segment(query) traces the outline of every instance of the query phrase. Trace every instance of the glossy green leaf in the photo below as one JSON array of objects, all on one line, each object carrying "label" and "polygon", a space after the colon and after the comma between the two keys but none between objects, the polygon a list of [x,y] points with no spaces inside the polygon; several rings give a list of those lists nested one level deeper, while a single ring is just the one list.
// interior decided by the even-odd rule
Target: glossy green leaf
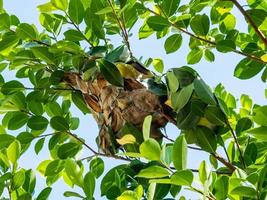
[{"label": "glossy green leaf", "polygon": [[53,5],[54,6],[59,9],[65,11],[67,10],[68,6],[68,0],[51,0],[51,2]]},{"label": "glossy green leaf", "polygon": [[255,109],[254,110],[255,115],[253,116],[253,120],[258,124],[262,126],[267,126],[267,106],[261,106]]},{"label": "glossy green leaf", "polygon": [[53,54],[49,52],[48,48],[43,46],[38,46],[40,47],[32,47],[31,50],[36,57],[48,63],[49,64],[54,64],[54,59],[55,59]]},{"label": "glossy green leaf", "polygon": [[167,19],[160,16],[152,16],[148,18],[147,21],[148,26],[155,31],[161,31],[165,28],[170,26],[170,24],[168,20]]},{"label": "glossy green leaf", "polygon": [[234,195],[238,195],[240,197],[245,197],[256,198],[257,193],[255,189],[251,187],[245,186],[238,186],[236,187],[232,190],[231,190],[230,194]]},{"label": "glossy green leaf", "polygon": [[119,71],[116,66],[112,63],[104,59],[103,59],[98,62],[98,63],[101,72],[107,81],[113,85],[118,86],[120,87],[124,85],[123,79]]},{"label": "glossy green leaf", "polygon": [[101,158],[97,157],[93,159],[92,159],[90,163],[90,170],[93,174],[94,172],[95,177],[98,178],[103,174],[104,170],[104,162]]},{"label": "glossy green leaf", "polygon": [[223,113],[219,107],[215,106],[208,106],[205,111],[205,112],[204,116],[212,123],[216,125],[223,126],[225,125],[226,119],[224,118],[226,118],[224,113]]},{"label": "glossy green leaf", "polygon": [[172,53],[176,51],[181,47],[182,43],[182,38],[181,34],[173,34],[173,35],[167,38],[164,45],[165,50],[167,54]]},{"label": "glossy green leaf", "polygon": [[38,140],[35,145],[34,149],[36,154],[40,154],[39,153],[42,149],[44,145],[45,139],[46,138],[42,138]]},{"label": "glossy green leaf", "polygon": [[184,135],[180,135],[176,140],[174,143],[172,153],[172,157],[173,163],[176,169],[178,170],[182,170],[186,169],[187,163],[187,143]]},{"label": "glossy green leaf", "polygon": [[163,59],[158,58],[154,58],[152,63],[154,68],[157,72],[162,73],[164,69],[164,64],[162,60]]},{"label": "glossy green leaf", "polygon": [[66,197],[77,197],[83,199],[81,198],[85,198],[78,193],[70,191],[66,191],[66,193],[65,191],[63,195]]},{"label": "glossy green leaf", "polygon": [[171,96],[171,102],[173,107],[176,112],[179,112],[188,102],[191,97],[191,96],[193,92],[193,84],[191,84],[183,88],[179,91],[175,93],[174,92]]},{"label": "glossy green leaf", "polygon": [[142,156],[149,160],[160,160],[160,156],[161,150],[159,143],[154,139],[150,138],[148,139],[141,144],[139,149]]},{"label": "glossy green leaf", "polygon": [[48,12],[54,11],[58,9],[50,2],[48,2],[37,6],[38,10],[43,13]]},{"label": "glossy green leaf", "polygon": [[16,46],[19,41],[19,39],[15,34],[11,34],[5,37],[2,37],[2,40],[0,42],[0,54],[4,55],[8,55],[11,50]]},{"label": "glossy green leaf", "polygon": [[174,93],[178,90],[179,86],[179,84],[178,80],[175,75],[172,71],[169,71],[166,75],[166,76],[168,87],[170,91],[170,92]]},{"label": "glossy green leaf", "polygon": [[143,124],[143,136],[144,140],[146,140],[150,138],[150,129],[152,120],[152,116],[151,115],[147,115],[149,116],[145,117]]},{"label": "glossy green leaf", "polygon": [[236,125],[235,131],[236,129],[236,134],[238,135],[242,132],[246,130],[247,130],[253,126],[251,125],[253,125],[251,120],[248,118],[243,118],[239,119]]},{"label": "glossy green leaf", "polygon": [[64,35],[67,40],[70,40],[74,42],[84,40],[84,38],[83,34],[76,30],[72,29],[66,31],[65,30]]},{"label": "glossy green leaf", "polygon": [[194,81],[194,86],[196,94],[197,94],[202,101],[208,104],[215,105],[216,105],[216,101],[214,97],[214,95],[210,89],[202,79],[198,78],[197,77]]},{"label": "glossy green leaf", "polygon": [[136,192],[129,190],[124,191],[118,198],[117,196],[117,200],[137,200],[139,199]]},{"label": "glossy green leaf", "polygon": [[254,128],[246,131],[248,132],[248,133],[254,137],[259,140],[263,140],[267,141],[267,136],[266,132],[267,130],[267,126],[262,126],[260,127]]},{"label": "glossy green leaf", "polygon": [[27,122],[29,118],[29,116],[25,113],[20,112],[16,112],[9,121],[8,124],[8,129],[11,130],[16,130],[24,126]]},{"label": "glossy green leaf", "polygon": [[85,102],[81,92],[79,91],[73,91],[72,94],[72,100],[73,102],[84,114],[89,113],[90,113],[90,111]]},{"label": "glossy green leaf", "polygon": [[65,162],[61,160],[54,160],[50,162],[47,166],[45,170],[45,176],[55,176],[63,170],[65,165],[64,166]]},{"label": "glossy green leaf", "polygon": [[52,188],[50,187],[48,187],[44,189],[38,194],[40,195],[38,195],[36,200],[48,200],[50,194],[52,190]]},{"label": "glossy green leaf", "polygon": [[162,5],[163,11],[167,16],[171,16],[175,13],[178,8],[180,1],[181,0],[164,0],[163,2],[162,0]]},{"label": "glossy green leaf", "polygon": [[65,170],[68,176],[73,183],[80,187],[83,187],[83,182],[82,171],[78,164],[73,160],[72,159],[68,159],[67,161],[66,159],[65,166]]},{"label": "glossy green leaf", "polygon": [[7,156],[9,160],[10,160],[13,165],[15,164],[20,156],[21,146],[19,142],[19,141],[16,140],[12,142],[7,149]]},{"label": "glossy green leaf", "polygon": [[192,174],[191,170],[180,170],[182,171],[177,171],[171,178],[171,183],[175,185],[186,186],[191,186],[191,185],[193,181],[193,172]]},{"label": "glossy green leaf", "polygon": [[65,131],[69,130],[69,124],[66,119],[60,116],[56,116],[52,118],[51,117],[50,123],[51,127],[56,130],[59,131]]},{"label": "glossy green leaf", "polygon": [[215,56],[211,50],[207,49],[205,49],[204,54],[205,59],[210,62],[214,62],[215,58]]},{"label": "glossy green leaf", "polygon": [[234,41],[230,40],[223,40],[219,41],[216,45],[216,49],[220,52],[225,53],[230,52],[236,49],[236,45],[235,45]]},{"label": "glossy green leaf", "polygon": [[187,63],[190,64],[194,64],[198,63],[201,59],[203,55],[203,50],[198,48],[196,49],[191,50],[187,56]]},{"label": "glossy green leaf", "polygon": [[205,14],[201,15],[197,15],[192,18],[190,24],[191,29],[192,29],[195,34],[205,36],[209,31],[210,24],[209,19],[209,17]]},{"label": "glossy green leaf", "polygon": [[199,179],[203,185],[204,185],[207,180],[208,180],[209,172],[208,167],[205,161],[202,161],[199,167],[198,173],[199,177]]},{"label": "glossy green leaf", "polygon": [[42,103],[40,101],[32,100],[33,101],[28,101],[28,105],[29,109],[33,114],[38,115],[42,115],[43,113],[44,112]]},{"label": "glossy green leaf", "polygon": [[15,190],[19,188],[24,184],[25,178],[25,172],[22,168],[22,170],[20,170],[15,173],[13,178],[12,189]]},{"label": "glossy green leaf", "polygon": [[88,199],[94,199],[93,196],[94,198],[95,184],[95,177],[93,173],[92,172],[88,172],[85,176],[84,178],[84,182],[83,189]]},{"label": "glossy green leaf", "polygon": [[158,166],[150,166],[150,167],[143,169],[136,175],[138,177],[151,179],[154,178],[162,178],[168,176],[169,176],[169,171],[165,168]]},{"label": "glossy green leaf", "polygon": [[79,24],[83,21],[84,13],[84,9],[83,5],[80,0],[70,0],[69,5],[69,7],[68,12],[71,19],[74,23]]},{"label": "glossy green leaf", "polygon": [[216,181],[214,187],[215,191],[215,195],[217,199],[225,199],[227,198],[228,190],[228,182],[229,178],[226,176],[220,176]]},{"label": "glossy green leaf", "polygon": [[68,142],[70,143],[66,143],[60,146],[57,151],[57,154],[60,159],[64,159],[68,158],[73,157],[77,154],[80,149],[80,145],[76,144],[78,143]]},{"label": "glossy green leaf", "polygon": [[32,116],[28,121],[27,126],[32,129],[35,130],[41,130],[46,129],[49,122],[45,117],[41,116]]},{"label": "glossy green leaf", "polygon": [[32,40],[37,38],[37,34],[34,28],[30,25],[26,23],[22,23],[17,27],[16,31],[18,35],[21,39],[32,39]]},{"label": "glossy green leaf", "polygon": [[198,127],[196,131],[197,143],[203,150],[208,152],[212,153],[216,151],[217,145],[216,136],[214,132],[208,128],[204,127]]},{"label": "glossy green leaf", "polygon": [[24,89],[24,88],[23,84],[18,81],[14,80],[7,82],[1,87],[1,92],[6,95],[8,95],[18,91],[23,91]]}]

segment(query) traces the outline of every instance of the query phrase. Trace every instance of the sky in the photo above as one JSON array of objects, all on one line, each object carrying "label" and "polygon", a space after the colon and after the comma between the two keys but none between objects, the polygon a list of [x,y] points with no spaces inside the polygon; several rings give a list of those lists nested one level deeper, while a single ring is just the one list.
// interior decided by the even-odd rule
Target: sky
[{"label": "sky", "polygon": [[[235,97],[239,98],[241,94],[247,94],[251,96],[255,103],[261,104],[265,104],[266,100],[264,94],[265,84],[261,82],[260,75],[248,80],[242,80],[238,79],[233,76],[234,68],[236,65],[243,57],[233,53],[222,54],[215,51],[213,51],[216,56],[215,62],[211,63],[207,62],[203,58],[201,62],[193,66],[207,84],[213,89],[217,84],[222,83],[228,91],[232,93]],[[166,71],[170,68],[179,67],[187,65],[186,60],[187,53],[189,52],[188,43],[188,36],[183,35],[183,45],[177,52],[167,55],[166,54],[164,48],[164,39],[157,40],[155,35],[145,40],[138,40],[138,36],[137,27],[132,30],[133,35],[130,39],[131,47],[133,52],[136,57],[142,57],[146,58],[150,57],[155,58],[162,58],[164,62]],[[9,14],[15,14],[23,22],[37,25],[38,29],[42,30],[38,20],[39,14],[36,6],[47,1],[42,0],[4,0],[4,7]],[[92,117],[88,115],[84,116],[77,109],[73,108],[74,115],[79,116],[81,125],[75,133],[83,137],[86,141],[88,143],[96,149],[95,138],[98,133],[98,129]],[[49,159],[49,155],[47,151],[42,151],[37,157],[33,151],[31,151],[26,153],[21,159],[21,165],[26,168],[36,168],[40,161],[45,159]],[[65,190],[71,190],[73,189],[65,185],[62,181],[59,181],[53,185],[53,190],[49,199],[53,200],[60,199],[65,199],[62,195]],[[189,168],[193,168],[197,169],[201,161],[206,158],[202,153],[189,150],[189,154],[188,158]],[[242,16],[235,9],[234,13],[239,21],[237,23],[240,30],[246,31],[247,28]],[[37,174],[37,184],[36,193],[39,193],[46,181]],[[173,126],[168,126],[167,131],[173,138],[179,134],[179,130]],[[105,165],[109,168],[118,164],[118,161],[109,159],[105,159]],[[183,194],[190,199],[198,199],[195,194],[184,192]],[[116,45],[120,45],[121,39],[113,38],[112,42]],[[101,199],[99,189],[96,189],[96,199]],[[86,155],[87,151],[82,154]],[[33,144],[30,149],[33,149]]]}]

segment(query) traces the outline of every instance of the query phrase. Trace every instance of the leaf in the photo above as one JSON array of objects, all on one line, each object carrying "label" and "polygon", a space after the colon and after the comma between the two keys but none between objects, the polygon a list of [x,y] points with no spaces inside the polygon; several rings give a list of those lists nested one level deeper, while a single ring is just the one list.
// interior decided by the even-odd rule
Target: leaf
[{"label": "leaf", "polygon": [[35,145],[34,149],[36,154],[40,154],[39,153],[43,147],[45,140],[45,138],[42,138],[38,140]]},{"label": "leaf", "polygon": [[154,68],[157,72],[162,73],[164,69],[164,64],[162,60],[163,59],[157,58],[152,60],[154,61],[152,63]]},{"label": "leaf", "polygon": [[57,151],[57,154],[60,159],[64,159],[68,158],[73,157],[77,154],[80,149],[80,145],[76,143],[70,142],[68,143],[66,143],[60,146]]},{"label": "leaf", "polygon": [[147,20],[147,22],[146,22],[150,28],[154,30],[155,31],[161,31],[165,28],[170,26],[170,24],[168,20],[167,19],[160,16],[150,16]]},{"label": "leaf", "polygon": [[172,53],[176,51],[181,47],[182,43],[182,38],[181,34],[173,34],[173,35],[167,38],[164,45],[165,50],[167,54]]},{"label": "leaf", "polygon": [[56,130],[59,131],[68,131],[69,129],[69,124],[66,119],[60,116],[56,116],[52,118],[51,117],[50,123],[51,127]]},{"label": "leaf", "polygon": [[63,11],[66,11],[68,7],[68,0],[51,0],[51,2],[53,5],[54,6],[59,9]]},{"label": "leaf", "polygon": [[253,117],[253,120],[258,124],[262,126],[267,126],[267,106],[259,106],[261,107],[256,107],[258,108],[254,109],[254,113],[255,113]]},{"label": "leaf", "polygon": [[69,8],[68,12],[71,19],[74,23],[79,24],[83,21],[84,13],[84,9],[83,5],[80,0],[70,0],[69,4]]},{"label": "leaf", "polygon": [[20,156],[21,146],[19,142],[19,141],[16,140],[12,142],[9,146],[7,150],[7,156],[10,161],[14,166]]},{"label": "leaf", "polygon": [[114,62],[119,61],[121,60],[121,56],[122,58],[125,51],[125,47],[126,46],[122,45],[118,47],[113,50],[106,55],[105,58],[107,60],[110,62]]},{"label": "leaf", "polygon": [[66,159],[65,166],[65,170],[68,176],[73,183],[80,187],[83,187],[83,182],[82,171],[78,164],[73,160],[72,159],[68,159],[67,161]]},{"label": "leaf", "polygon": [[57,159],[58,160],[54,160],[50,162],[47,166],[45,170],[45,176],[55,176],[61,172],[64,168],[65,164],[64,166],[65,162],[64,161]]},{"label": "leaf", "polygon": [[163,1],[162,2],[162,6],[164,13],[168,16],[172,16],[177,11],[180,1],[181,0],[165,0]]},{"label": "leaf", "polygon": [[198,63],[201,59],[203,55],[203,50],[198,48],[196,49],[191,50],[187,56],[187,63],[190,64],[194,64]]},{"label": "leaf", "polygon": [[127,190],[123,192],[120,196],[115,199],[117,200],[139,200],[139,199],[136,192],[129,190]]},{"label": "leaf", "polygon": [[205,114],[204,115],[208,120],[209,121],[214,124],[220,126],[224,126],[225,124],[226,119],[225,119],[226,117],[224,113],[223,113],[219,107],[215,106],[208,106],[205,111]]},{"label": "leaf", "polygon": [[171,96],[171,102],[173,107],[176,112],[178,112],[187,104],[190,99],[193,92],[193,84],[191,84],[183,88],[179,91],[175,93],[174,92]]},{"label": "leaf", "polygon": [[175,75],[172,71],[171,71],[167,73],[166,76],[168,87],[170,91],[170,92],[175,93],[179,88],[179,82]]},{"label": "leaf", "polygon": [[53,54],[49,52],[48,48],[43,46],[37,46],[39,47],[35,46],[37,47],[32,47],[31,50],[35,56],[36,57],[48,63],[49,64],[54,64],[54,61],[55,59]]},{"label": "leaf", "polygon": [[267,131],[267,126],[263,126],[255,128],[248,130],[247,129],[247,133],[251,135],[256,138],[256,139],[261,140],[267,141],[267,133],[266,135]]},{"label": "leaf", "polygon": [[35,130],[41,130],[46,129],[49,122],[45,117],[41,116],[32,116],[28,121],[27,126],[32,129]]},{"label": "leaf", "polygon": [[64,35],[66,39],[74,42],[79,41],[81,41],[85,39],[82,33],[76,30],[72,29],[66,31],[65,30]]},{"label": "leaf", "polygon": [[66,197],[77,197],[83,199],[84,197],[79,194],[75,192],[70,191],[66,191],[66,193],[65,191],[63,195]]},{"label": "leaf", "polygon": [[150,167],[143,169],[135,176],[138,177],[151,179],[154,178],[162,178],[168,176],[169,176],[169,171],[166,169],[162,167],[158,166],[150,166]]},{"label": "leaf", "polygon": [[12,190],[15,190],[19,188],[24,184],[25,178],[25,172],[22,168],[22,170],[17,171],[14,176],[13,179],[12,186]]},{"label": "leaf", "polygon": [[187,163],[187,143],[185,139],[185,137],[183,134],[179,136],[174,143],[173,147],[172,156],[173,163],[177,171],[178,170],[182,170],[186,169]]},{"label": "leaf", "polygon": [[202,14],[204,15],[196,15],[191,19],[190,26],[193,31],[195,34],[204,36],[208,34],[210,25],[209,18],[206,14]]},{"label": "leaf", "polygon": [[49,12],[57,10],[57,8],[50,2],[49,2],[42,4],[37,6],[37,7],[40,13],[41,12],[42,13]]},{"label": "leaf", "polygon": [[229,40],[225,39],[227,40],[222,40],[217,43],[216,45],[216,49],[220,52],[225,53],[230,52],[236,49],[236,46],[234,42],[235,41]]},{"label": "leaf", "polygon": [[119,71],[116,66],[112,63],[104,59],[103,59],[99,61],[98,60],[98,64],[100,68],[100,70],[106,80],[113,85],[120,87],[121,87],[125,84],[124,83],[123,79]]},{"label": "leaf", "polygon": [[119,139],[116,139],[117,143],[121,145],[129,144],[133,144],[137,141],[136,140],[134,136],[130,134],[127,134],[123,136]]},{"label": "leaf", "polygon": [[197,144],[205,151],[212,153],[216,151],[217,145],[216,137],[214,132],[208,128],[204,127],[198,127],[196,130]]},{"label": "leaf", "polygon": [[160,160],[160,156],[161,150],[159,143],[154,139],[150,138],[148,139],[141,144],[139,148],[141,155],[147,159],[152,161],[155,160]]},{"label": "leaf", "polygon": [[208,104],[215,105],[217,104],[215,99],[214,96],[214,95],[210,89],[202,79],[198,78],[197,77],[194,81],[194,86],[196,94],[197,94],[202,101]]},{"label": "leaf", "polygon": [[93,159],[92,159],[90,163],[90,171],[95,174],[96,178],[98,178],[103,174],[104,170],[104,162],[101,158],[97,157]]},{"label": "leaf", "polygon": [[24,89],[24,85],[18,81],[14,80],[7,82],[1,87],[1,92],[6,95],[9,95],[15,92],[19,91],[23,91]]},{"label": "leaf", "polygon": [[90,111],[85,102],[81,92],[79,91],[73,91],[72,94],[72,100],[73,102],[84,114],[89,113],[90,113]]},{"label": "leaf", "polygon": [[216,181],[214,186],[216,199],[225,199],[227,198],[228,190],[228,185],[229,179],[228,177],[223,175],[224,176],[220,176]]},{"label": "leaf", "polygon": [[17,139],[22,145],[31,143],[34,138],[33,134],[32,134],[28,132],[21,132],[17,137]]},{"label": "leaf", "polygon": [[16,130],[24,126],[27,122],[29,117],[28,116],[26,113],[16,112],[9,121],[8,124],[8,129],[11,130]]},{"label": "leaf", "polygon": [[199,168],[198,172],[199,170],[198,176],[199,174],[199,178],[202,184],[205,185],[205,183],[208,179],[209,173],[208,166],[207,166],[205,161],[206,160],[202,161],[199,167]]},{"label": "leaf", "polygon": [[261,60],[265,62],[267,62],[267,54],[265,54],[261,56]]},{"label": "leaf", "polygon": [[5,37],[2,37],[2,40],[0,42],[0,56],[1,54],[4,55],[8,55],[9,53],[15,46],[19,42],[19,38],[14,34],[11,34]]},{"label": "leaf", "polygon": [[214,62],[215,58],[215,57],[211,50],[207,49],[205,49],[204,54],[205,59],[210,62]]},{"label": "leaf", "polygon": [[248,58],[244,58],[246,59],[241,60],[237,65],[234,72],[234,76],[240,79],[248,79],[254,77],[256,75],[264,68],[265,65],[266,64],[255,61],[254,61]]},{"label": "leaf", "polygon": [[150,138],[150,131],[152,119],[152,117],[153,116],[149,115],[145,117],[143,124],[143,136],[144,140],[146,140]]},{"label": "leaf", "polygon": [[240,197],[245,197],[256,198],[257,193],[255,189],[251,187],[245,186],[238,186],[236,187],[232,190],[231,190],[230,194],[234,195],[238,195]]},{"label": "leaf", "polygon": [[93,173],[91,172],[89,172],[85,175],[84,180],[83,190],[85,193],[87,198],[90,199],[94,199],[93,196],[94,196],[95,184],[95,177]]},{"label": "leaf", "polygon": [[38,194],[40,195],[38,195],[36,200],[48,200],[50,194],[52,190],[52,188],[50,187],[48,187],[44,189]]},{"label": "leaf", "polygon": [[171,183],[175,185],[187,186],[191,186],[191,185],[193,181],[193,172],[192,174],[191,170],[180,170],[182,171],[177,171],[171,178]]},{"label": "leaf", "polygon": [[39,101],[34,100],[26,102],[28,103],[28,107],[31,112],[36,115],[42,115],[43,113],[44,112],[42,103]]},{"label": "leaf", "polygon": [[32,39],[32,40],[37,38],[37,34],[34,28],[30,25],[26,23],[20,23],[16,30],[17,33],[20,38],[25,40],[26,39]]},{"label": "leaf", "polygon": [[235,131],[236,129],[236,134],[239,135],[244,131],[247,130],[252,127],[252,121],[248,118],[244,117],[246,118],[243,118],[239,119],[236,125]]}]

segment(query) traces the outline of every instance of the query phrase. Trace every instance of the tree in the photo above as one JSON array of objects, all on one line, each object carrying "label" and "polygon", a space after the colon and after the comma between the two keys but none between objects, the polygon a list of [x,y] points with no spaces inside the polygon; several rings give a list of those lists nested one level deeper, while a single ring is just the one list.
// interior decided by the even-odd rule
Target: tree
[{"label": "tree", "polygon": [[[53,0],[38,6],[40,13],[40,22],[44,29],[41,33],[34,25],[23,23],[14,15],[6,13],[0,0],[0,70],[9,73],[15,70],[16,78],[7,81],[0,75],[1,96],[0,109],[3,116],[0,134],[0,192],[4,199],[48,199],[51,192],[53,183],[62,178],[69,187],[79,187],[82,192],[74,190],[64,192],[64,196],[90,200],[94,198],[96,181],[100,181],[101,195],[108,199],[130,200],[141,199],[174,199],[181,190],[188,189],[207,199],[265,199],[267,191],[267,110],[265,105],[261,106],[253,103],[250,97],[245,94],[240,97],[240,102],[220,84],[212,90],[194,69],[188,66],[183,66],[164,71],[164,64],[160,58],[152,59],[136,58],[131,49],[130,39],[132,27],[139,26],[139,39],[144,39],[154,34],[159,38],[165,38],[164,48],[167,54],[176,52],[180,47],[184,38],[188,36],[190,51],[187,56],[188,65],[196,65],[203,57],[209,62],[213,62],[215,58],[213,51],[224,53],[232,52],[243,57],[234,70],[234,76],[240,79],[249,79],[262,72],[261,78],[264,83],[267,78],[267,24],[266,1],[247,0],[247,6],[242,6],[237,0],[197,0],[189,2],[181,2],[177,0],[142,0],[138,1],[112,0],[87,1],[83,0]],[[52,159],[40,161],[37,171],[45,177],[47,187],[36,194],[35,169],[25,169],[19,166],[19,159],[23,154],[27,155],[33,144],[36,155],[44,148],[48,148]],[[73,116],[73,104],[81,111],[80,118],[88,114],[93,115],[99,127],[99,135],[96,141],[100,149],[96,149],[75,131],[79,126],[79,118]],[[187,149],[206,152],[210,161],[203,160],[197,169],[190,169],[187,165]],[[233,8],[237,8],[247,22],[248,32],[242,32],[236,28],[236,16],[231,12]],[[104,164],[103,157],[125,161],[104,174]],[[172,139],[163,129],[170,122],[177,127],[177,134]],[[108,38],[113,35],[122,37],[122,44],[114,47]],[[84,158],[79,156],[82,150],[90,153]],[[155,70],[148,69],[151,64]],[[90,168],[84,167],[89,162]],[[43,144],[48,140],[48,146]]]}]

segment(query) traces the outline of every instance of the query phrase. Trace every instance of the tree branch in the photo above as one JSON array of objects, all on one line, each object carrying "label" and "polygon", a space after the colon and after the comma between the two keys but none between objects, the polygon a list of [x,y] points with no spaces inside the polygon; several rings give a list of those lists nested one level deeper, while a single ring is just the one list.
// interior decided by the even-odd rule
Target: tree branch
[{"label": "tree branch", "polygon": [[239,3],[237,0],[230,0],[238,9],[246,19],[248,22],[252,27],[256,33],[262,41],[264,44],[266,48],[267,46],[267,40],[263,33],[260,31],[256,24],[251,17],[244,9]]}]

